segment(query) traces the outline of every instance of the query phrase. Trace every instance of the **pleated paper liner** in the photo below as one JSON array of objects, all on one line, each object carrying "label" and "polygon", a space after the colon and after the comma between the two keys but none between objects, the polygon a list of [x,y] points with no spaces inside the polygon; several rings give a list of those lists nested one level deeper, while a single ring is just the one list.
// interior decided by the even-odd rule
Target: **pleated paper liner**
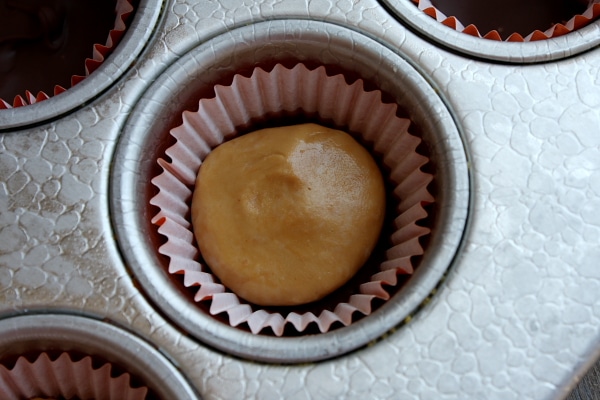
[{"label": "pleated paper liner", "polygon": [[[96,70],[106,59],[118,44],[127,29],[127,22],[134,10],[134,8],[132,0],[117,0],[115,7],[115,18],[114,27],[110,30],[104,43],[97,43],[90,47],[90,57],[81,61],[85,68],[85,75],[72,75],[70,83],[71,87],[75,86]],[[67,91],[67,88],[58,84],[55,85],[52,93],[37,90],[34,86],[22,93],[15,93],[14,100],[0,98],[0,109],[7,109],[34,104],[43,101]]]},{"label": "pleated paper liner", "polygon": [[33,360],[23,356],[19,357],[12,366],[0,365],[0,398],[4,400],[18,400],[36,398],[69,399],[75,398],[82,399],[109,400],[145,400],[149,391],[147,387],[132,387],[132,378],[128,372],[116,372],[114,366],[107,362],[99,362],[90,356],[73,358],[68,352],[61,352],[58,357],[50,356],[47,352],[42,352]]},{"label": "pleated paper liner", "polygon": [[[557,21],[549,27],[540,27],[527,34],[523,34],[516,32],[501,33],[496,29],[484,32],[474,24],[461,21],[455,16],[448,16],[433,5],[431,0],[410,0],[422,11],[444,25],[454,30],[474,36],[491,40],[511,42],[523,42],[545,40],[567,34],[582,28],[599,17],[600,13],[600,0],[590,0],[586,9],[580,14],[573,15],[566,21]],[[492,14],[489,18],[495,18]],[[498,20],[498,24],[502,23]]]},{"label": "pleated paper liner", "polygon": [[[404,280],[401,276],[413,273],[413,258],[423,255],[424,249],[419,241],[430,233],[430,229],[418,223],[428,217],[427,205],[435,201],[427,188],[434,177],[421,169],[430,160],[416,151],[422,141],[408,132],[411,121],[397,116],[397,105],[382,102],[382,93],[376,90],[366,92],[360,79],[349,85],[342,74],[329,76],[323,66],[311,70],[302,64],[289,68],[277,64],[270,72],[256,67],[250,76],[236,75],[229,86],[216,85],[214,98],[200,99],[198,111],[184,111],[183,123],[169,132],[177,142],[166,150],[167,159],[157,160],[163,172],[152,180],[159,193],[149,201],[160,210],[151,220],[167,241],[157,251],[169,258],[168,273],[182,275],[184,285],[195,290],[194,302],[209,303],[208,313],[227,317],[223,319],[232,326],[245,326],[254,334],[269,333],[269,329],[277,336],[307,332],[316,325],[319,332],[326,332],[338,326],[347,326],[357,319],[370,314],[378,303],[385,302]],[[384,176],[390,185],[393,199],[388,220],[390,228],[384,240],[389,246],[383,258],[367,276],[359,271],[356,285],[339,291],[343,299],[327,304],[320,302],[305,307],[267,308],[247,303],[225,287],[203,262],[195,241],[190,219],[190,204],[197,173],[203,160],[214,147],[240,134],[239,127],[255,126],[257,121],[266,121],[270,118],[284,120],[299,115],[317,115],[320,121],[330,121],[333,125],[345,128],[374,155],[379,157]]]}]

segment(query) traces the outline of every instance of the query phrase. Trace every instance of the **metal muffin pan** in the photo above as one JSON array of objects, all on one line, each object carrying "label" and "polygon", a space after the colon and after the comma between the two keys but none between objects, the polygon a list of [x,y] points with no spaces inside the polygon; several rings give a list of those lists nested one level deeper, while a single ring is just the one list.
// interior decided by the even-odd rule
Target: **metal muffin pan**
[{"label": "metal muffin pan", "polygon": [[535,63],[556,60],[575,55],[600,45],[600,20],[595,21],[580,29],[565,35],[545,40],[517,43],[483,39],[459,32],[442,24],[420,10],[411,1],[399,0],[380,0],[384,5],[405,24],[418,32],[422,35],[442,45],[470,56],[498,61],[514,63]]},{"label": "metal muffin pan", "polygon": [[107,362],[115,364],[131,375],[137,377],[143,385],[151,389],[159,399],[198,399],[198,394],[171,362],[155,348],[136,336],[114,325],[86,317],[64,314],[31,314],[0,319],[0,357],[9,355],[13,357],[33,352],[54,351],[69,351],[92,356],[100,357]]},{"label": "metal muffin pan", "polygon": [[[16,315],[32,309],[60,310],[112,320],[161,349],[180,369],[202,398],[320,399],[335,398],[426,399],[562,399],[600,354],[600,277],[598,273],[599,202],[600,119],[598,67],[600,53],[598,46],[570,57],[529,65],[490,62],[448,49],[414,31],[374,0],[351,2],[209,2],[173,0],[165,3],[164,19],[146,49],[121,79],[93,101],[60,118],[20,129],[6,129],[0,137],[0,315]],[[145,296],[118,245],[111,223],[112,180],[110,172],[118,141],[131,114],[154,80],[186,53],[233,29],[290,19],[313,20],[342,27],[404,56],[454,112],[467,153],[472,199],[463,244],[446,278],[410,322],[388,333],[376,342],[333,359],[289,366],[248,361],[217,350],[188,335]]]},{"label": "metal muffin pan", "polygon": [[[198,339],[225,352],[256,360],[287,363],[312,361],[336,356],[365,345],[398,325],[414,312],[440,281],[450,265],[459,246],[466,223],[469,203],[469,183],[467,159],[460,135],[452,115],[436,92],[419,72],[399,55],[365,36],[343,27],[321,22],[296,20],[283,20],[255,24],[229,31],[193,49],[179,59],[156,79],[134,108],[120,136],[112,168],[112,218],[125,259],[144,290],[165,315]],[[323,334],[281,338],[252,334],[219,322],[196,306],[168,277],[167,266],[159,254],[153,232],[157,229],[150,224],[149,182],[156,174],[156,162],[163,154],[174,119],[187,109],[197,109],[198,93],[207,93],[225,77],[254,65],[291,60],[318,65],[336,65],[369,80],[394,98],[401,109],[423,133],[423,140],[430,149],[432,162],[435,166],[436,208],[430,243],[421,263],[407,285],[375,313],[349,326]]]},{"label": "metal muffin pan", "polygon": [[0,114],[0,131],[29,126],[48,120],[59,118],[64,114],[87,104],[117,82],[120,77],[134,64],[147,44],[159,21],[164,0],[140,0],[136,8],[133,16],[128,23],[127,29],[118,45],[106,60],[96,70],[80,83],[58,96],[54,96],[47,100],[25,107],[18,107],[5,110]]}]

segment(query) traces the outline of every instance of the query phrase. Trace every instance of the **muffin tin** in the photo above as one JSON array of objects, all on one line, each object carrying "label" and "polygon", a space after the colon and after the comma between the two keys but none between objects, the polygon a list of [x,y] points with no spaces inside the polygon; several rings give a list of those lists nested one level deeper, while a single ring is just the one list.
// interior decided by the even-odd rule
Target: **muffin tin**
[{"label": "muffin tin", "polygon": [[[429,39],[434,25],[417,30],[387,6],[372,0],[332,3],[320,0],[312,2],[218,2],[172,1],[164,4],[163,19],[152,34],[144,31],[136,60],[88,103],[44,122],[33,111],[22,124],[1,110],[3,132],[0,137],[0,315],[9,319],[35,312],[85,315],[96,321],[108,319],[161,350],[202,398],[363,398],[368,395],[384,398],[562,398],[599,354],[597,246],[600,224],[595,211],[600,204],[598,137],[598,63],[600,54],[595,37],[585,34],[598,29],[598,21],[567,38],[535,44],[547,52],[526,44],[491,43],[489,49],[482,39],[457,37],[458,52]],[[382,91],[398,94],[423,121],[422,136],[437,158],[439,213],[427,254],[436,271],[406,289],[410,302],[389,306],[347,328],[291,342],[250,336],[199,317],[165,279],[143,224],[153,216],[143,199],[144,181],[161,145],[160,137],[190,103],[194,91],[246,62],[287,56],[336,62],[378,78]],[[416,15],[410,20],[436,23]],[[481,51],[477,55],[467,48],[472,45]],[[157,3],[151,12],[161,15]]]}]

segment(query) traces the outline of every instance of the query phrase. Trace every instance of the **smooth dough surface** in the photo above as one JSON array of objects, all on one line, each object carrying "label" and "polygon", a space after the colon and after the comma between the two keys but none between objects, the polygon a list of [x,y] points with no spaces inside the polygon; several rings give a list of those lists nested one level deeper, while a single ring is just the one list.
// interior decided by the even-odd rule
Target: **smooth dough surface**
[{"label": "smooth dough surface", "polygon": [[191,211],[194,232],[203,257],[213,272],[228,288],[247,301],[264,306],[278,306],[297,305],[319,300],[347,282],[360,268],[370,255],[378,239],[385,214],[385,189],[380,171],[370,154],[347,133],[313,124],[291,126],[259,130],[224,143],[211,152],[200,167],[194,191]]}]

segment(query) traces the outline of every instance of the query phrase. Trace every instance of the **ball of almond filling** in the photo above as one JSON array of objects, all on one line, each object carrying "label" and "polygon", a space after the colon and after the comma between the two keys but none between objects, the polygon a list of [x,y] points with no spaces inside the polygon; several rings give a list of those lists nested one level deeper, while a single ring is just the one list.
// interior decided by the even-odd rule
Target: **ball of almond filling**
[{"label": "ball of almond filling", "polygon": [[203,257],[215,275],[238,296],[252,303],[265,306],[286,306],[303,304],[319,300],[344,284],[358,271],[370,255],[379,237],[385,213],[385,189],[380,170],[368,151],[347,133],[314,124],[304,124],[256,131],[236,138],[219,146],[210,153],[200,167],[194,191],[191,210],[194,232]]}]

